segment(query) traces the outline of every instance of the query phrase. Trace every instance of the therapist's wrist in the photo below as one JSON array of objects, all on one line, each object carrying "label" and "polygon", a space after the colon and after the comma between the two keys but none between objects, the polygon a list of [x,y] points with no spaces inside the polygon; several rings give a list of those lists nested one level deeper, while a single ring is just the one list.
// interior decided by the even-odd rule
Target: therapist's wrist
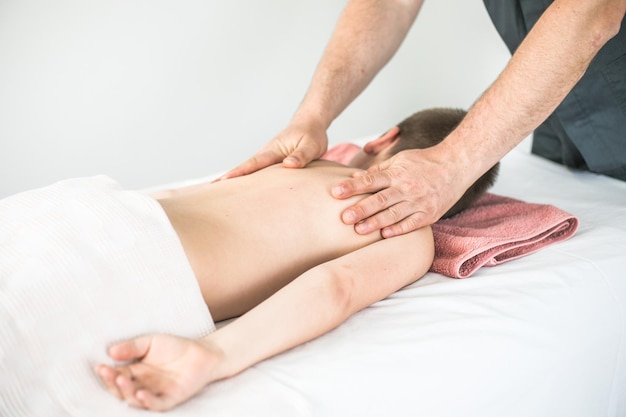
[{"label": "therapist's wrist", "polygon": [[320,111],[312,109],[310,110],[300,110],[294,114],[290,122],[290,125],[295,126],[301,126],[309,130],[316,130],[327,131],[331,124],[332,120],[329,120],[327,115]]}]

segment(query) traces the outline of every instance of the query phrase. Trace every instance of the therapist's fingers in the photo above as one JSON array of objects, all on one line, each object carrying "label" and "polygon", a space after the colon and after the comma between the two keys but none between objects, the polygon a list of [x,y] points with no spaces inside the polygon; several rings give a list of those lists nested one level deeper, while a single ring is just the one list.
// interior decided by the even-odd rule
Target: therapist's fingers
[{"label": "therapist's fingers", "polygon": [[322,155],[324,151],[320,145],[310,141],[300,143],[297,148],[290,153],[286,153],[287,150],[274,149],[259,152],[241,164],[220,177],[219,180],[228,179],[250,174],[266,167],[282,162],[283,166],[290,168],[303,168],[313,160],[318,158]]},{"label": "therapist's fingers", "polygon": [[[361,228],[365,219],[371,220],[368,224],[368,232],[372,230],[371,227],[379,225],[378,229],[391,224],[383,222],[381,216],[374,217],[377,213],[381,213],[382,211],[393,207],[402,200],[402,195],[395,188],[386,188],[376,193],[363,199],[346,209],[341,216],[343,222],[347,224],[360,224]],[[400,216],[401,213],[394,210],[392,213],[387,213],[388,216]],[[403,218],[397,218],[397,222]],[[364,229],[358,230],[359,232]]]},{"label": "therapist's fingers", "polygon": [[428,212],[420,211],[415,206],[407,202],[401,202],[377,213],[360,222],[355,225],[355,231],[360,234],[368,234],[377,230],[380,230],[381,235],[385,238],[401,235],[418,229],[428,223]]},{"label": "therapist's fingers", "polygon": [[250,158],[222,176],[217,180],[232,178],[253,173],[268,166],[282,162],[284,167],[293,168],[301,168],[306,166],[309,162],[322,156],[327,149],[328,141],[324,125],[314,120],[304,120],[302,121],[293,121],[282,131],[271,140]]},{"label": "therapist's fingers", "polygon": [[[376,192],[391,186],[392,180],[391,173],[387,171],[368,172],[357,172],[354,177],[340,182],[334,185],[331,190],[332,195],[336,198],[343,199],[357,195]],[[380,196],[380,204],[385,204],[385,196]],[[370,216],[373,212],[362,213]]]},{"label": "therapist's fingers", "polygon": [[228,179],[250,174],[264,168],[274,164],[279,163],[283,160],[284,154],[270,150],[268,151],[261,151],[220,177],[218,180]]},{"label": "therapist's fingers", "polygon": [[[358,195],[369,193],[377,193],[377,194],[362,201],[343,213],[343,220],[348,224],[354,224],[400,201],[401,195],[396,188],[391,188],[395,178],[400,176],[401,172],[392,168],[390,160],[386,160],[379,164],[371,167],[366,171],[358,171],[353,174],[353,178],[342,181],[334,185],[331,189],[331,194],[336,198],[343,199]],[[386,192],[380,193],[381,190]]]},{"label": "therapist's fingers", "polygon": [[355,231],[360,234],[367,234],[380,229],[383,237],[390,237],[415,230],[427,223],[427,213],[420,211],[419,207],[415,202],[407,201],[405,195],[395,188],[387,188],[358,202],[344,211],[342,214],[342,221],[347,224],[355,224]]},{"label": "therapist's fingers", "polygon": [[442,193],[441,180],[424,177],[424,173],[429,173],[432,169],[432,164],[426,165],[418,160],[419,154],[411,154],[405,151],[370,168],[365,172],[354,173],[353,178],[340,182],[333,187],[331,193],[337,198],[345,198],[364,193],[375,193],[348,207],[342,214],[342,221],[347,224],[354,224],[357,233],[366,234],[380,229],[383,237],[389,237],[409,232],[436,221],[442,211],[441,197]]},{"label": "therapist's fingers", "polygon": [[301,140],[295,150],[288,155],[283,161],[283,166],[290,168],[302,168],[309,164],[312,161],[321,157],[326,150],[325,143],[321,143],[311,140]]}]

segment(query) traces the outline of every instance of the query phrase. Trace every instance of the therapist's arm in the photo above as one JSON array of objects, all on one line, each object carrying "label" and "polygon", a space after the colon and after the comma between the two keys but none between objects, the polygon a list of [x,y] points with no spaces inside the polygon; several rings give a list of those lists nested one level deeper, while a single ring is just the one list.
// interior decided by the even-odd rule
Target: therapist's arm
[{"label": "therapist's arm", "polygon": [[365,88],[396,52],[409,30],[424,0],[403,1],[393,0],[350,0],[342,13],[330,40],[315,72],[307,93],[288,126],[252,157],[226,174],[223,178],[229,178],[251,173],[269,165],[282,162],[285,167],[299,168],[320,157],[326,151],[328,143],[326,132],[332,122]]},{"label": "therapist's arm", "polygon": [[551,114],[585,72],[594,56],[605,43],[618,33],[626,8],[626,0],[555,0],[540,18],[497,79],[471,108],[463,122],[440,144],[429,149],[404,151],[379,165],[369,169],[369,174],[339,183],[333,189],[333,195],[338,198],[372,192],[378,192],[349,208],[341,215],[345,223],[354,224],[358,233],[366,233],[382,228],[383,237],[390,237],[411,231],[437,220],[454,204],[471,184],[528,135]]}]

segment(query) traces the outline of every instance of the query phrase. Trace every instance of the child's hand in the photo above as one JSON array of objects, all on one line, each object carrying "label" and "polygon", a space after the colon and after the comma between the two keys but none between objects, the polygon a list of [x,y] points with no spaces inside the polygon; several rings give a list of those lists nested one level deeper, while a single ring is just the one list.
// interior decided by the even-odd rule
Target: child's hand
[{"label": "child's hand", "polygon": [[144,336],[114,345],[109,348],[109,354],[114,361],[134,361],[126,365],[118,366],[97,365],[95,370],[111,393],[131,406],[159,411],[167,410],[185,401],[194,395],[208,383],[216,379],[216,371],[224,357],[223,352],[218,349],[194,340],[168,335],[159,335]]}]

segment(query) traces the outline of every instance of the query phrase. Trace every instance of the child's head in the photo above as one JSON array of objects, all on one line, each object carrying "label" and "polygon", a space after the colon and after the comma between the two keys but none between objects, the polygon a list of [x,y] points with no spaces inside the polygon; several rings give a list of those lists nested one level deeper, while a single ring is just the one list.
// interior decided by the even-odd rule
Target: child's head
[{"label": "child's head", "polygon": [[453,108],[432,108],[417,112],[405,119],[397,125],[398,129],[398,139],[390,149],[387,157],[391,157],[401,151],[411,149],[424,149],[436,145],[445,139],[460,123],[466,114],[466,110]]},{"label": "child's head", "polygon": [[[380,137],[366,145],[364,149],[368,157],[361,155],[361,160],[354,162],[371,165],[377,163],[384,159],[387,159],[401,151],[411,149],[423,149],[436,145],[446,138],[459,124],[467,112],[461,109],[443,108],[433,108],[417,112],[406,119]],[[452,208],[446,212],[442,218],[450,217],[466,208],[487,191],[494,183],[498,173],[499,163],[497,163],[474,183],[468,189]]]}]

